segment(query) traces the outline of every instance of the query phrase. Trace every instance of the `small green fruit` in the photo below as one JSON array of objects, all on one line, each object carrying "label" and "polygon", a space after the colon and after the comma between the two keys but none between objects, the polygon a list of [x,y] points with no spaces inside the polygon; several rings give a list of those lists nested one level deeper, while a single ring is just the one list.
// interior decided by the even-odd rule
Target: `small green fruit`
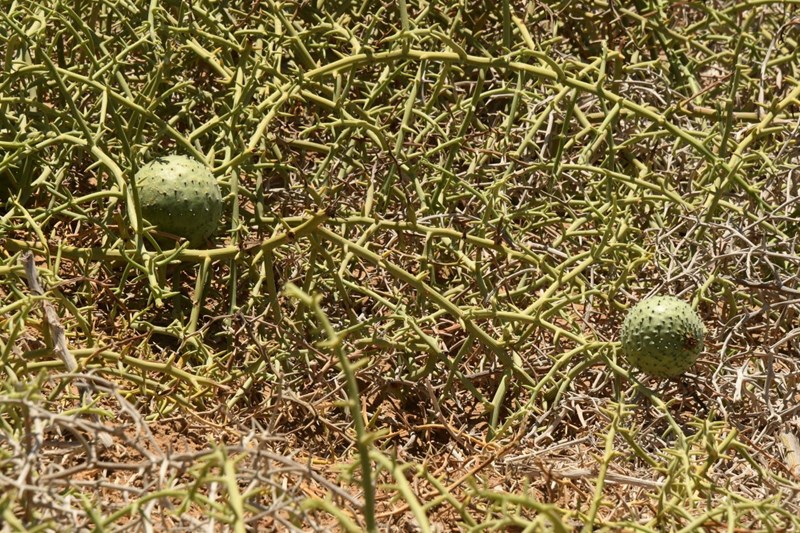
[{"label": "small green fruit", "polygon": [[178,155],[171,155],[155,159],[140,168],[135,177],[143,217],[160,231],[184,238],[194,247],[201,245],[211,236],[218,227],[223,208],[221,192],[212,173],[205,165],[189,157]]},{"label": "small green fruit", "polygon": [[703,349],[705,328],[698,314],[685,302],[670,296],[658,296],[641,301],[631,309],[623,323],[621,335],[622,352],[631,365],[648,374],[658,377],[675,377],[687,371],[696,361]]}]

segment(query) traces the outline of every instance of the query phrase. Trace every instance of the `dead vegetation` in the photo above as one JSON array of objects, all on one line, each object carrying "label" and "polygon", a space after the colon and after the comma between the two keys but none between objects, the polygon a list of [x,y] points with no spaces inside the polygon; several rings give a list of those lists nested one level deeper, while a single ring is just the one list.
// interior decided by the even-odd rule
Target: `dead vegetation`
[{"label": "dead vegetation", "polygon": [[[0,522],[6,530],[166,531],[171,530],[602,531],[786,531],[800,529],[800,335],[798,139],[800,120],[797,6],[792,2],[440,2],[133,3],[106,0],[95,2],[0,1],[0,189],[6,196],[0,216],[0,382]],[[131,178],[145,161],[174,151],[208,162],[225,194],[224,230],[204,249],[159,249],[136,214]],[[678,295],[696,307],[708,329],[705,352],[691,374],[664,383],[631,373],[617,353],[619,327],[627,307],[655,293]],[[22,264],[30,256],[45,293],[38,296]]]}]

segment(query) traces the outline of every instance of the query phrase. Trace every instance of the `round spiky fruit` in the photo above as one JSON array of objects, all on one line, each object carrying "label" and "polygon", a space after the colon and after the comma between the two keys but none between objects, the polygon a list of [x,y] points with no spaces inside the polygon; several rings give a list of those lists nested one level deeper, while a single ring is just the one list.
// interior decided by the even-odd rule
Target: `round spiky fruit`
[{"label": "round spiky fruit", "polygon": [[217,229],[222,213],[222,198],[220,190],[213,175],[205,165],[192,158],[180,155],[170,155],[155,159],[140,168],[136,175],[136,180],[142,213],[146,221],[156,226],[159,231],[184,238],[193,246],[202,245]]},{"label": "round spiky fruit", "polygon": [[641,301],[630,310],[623,323],[621,335],[622,352],[631,365],[648,374],[658,377],[675,377],[687,371],[696,361],[703,348],[705,331],[703,323],[697,313],[686,302],[670,296],[657,296]]}]

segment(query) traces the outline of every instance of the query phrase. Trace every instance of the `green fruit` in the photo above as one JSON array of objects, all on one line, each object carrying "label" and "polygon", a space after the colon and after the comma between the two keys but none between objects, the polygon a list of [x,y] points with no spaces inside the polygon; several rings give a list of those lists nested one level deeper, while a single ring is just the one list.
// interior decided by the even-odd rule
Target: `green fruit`
[{"label": "green fruit", "polygon": [[155,159],[140,168],[135,177],[142,214],[146,221],[156,226],[159,231],[189,240],[190,246],[201,246],[217,229],[222,213],[222,198],[220,190],[213,175],[205,165],[189,157],[178,155],[171,155]]},{"label": "green fruit", "polygon": [[657,296],[642,301],[631,309],[623,323],[621,335],[622,352],[631,365],[648,374],[658,377],[675,377],[687,371],[696,361],[703,348],[705,329],[700,317],[686,302],[670,296]]}]

